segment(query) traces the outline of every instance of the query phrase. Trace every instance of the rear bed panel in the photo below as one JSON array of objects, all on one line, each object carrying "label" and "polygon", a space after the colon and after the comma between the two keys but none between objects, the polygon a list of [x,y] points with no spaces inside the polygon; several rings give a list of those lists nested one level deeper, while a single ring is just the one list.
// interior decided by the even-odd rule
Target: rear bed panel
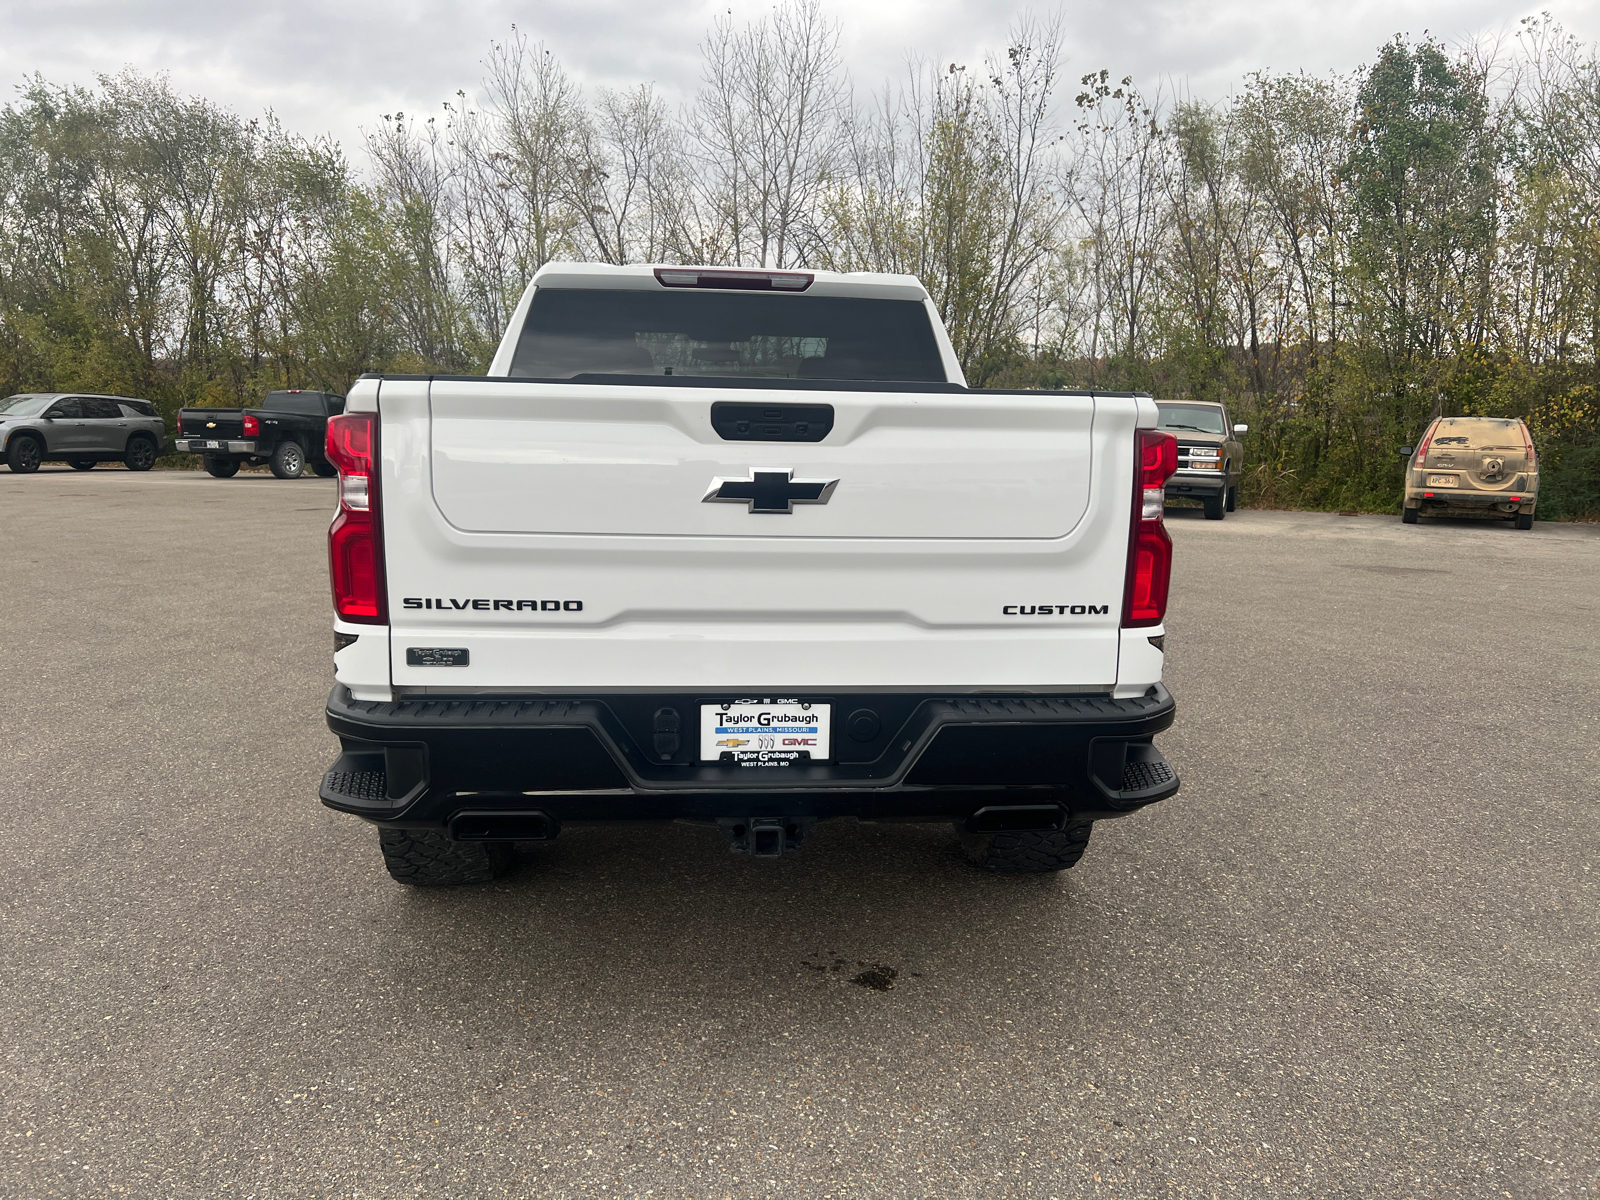
[{"label": "rear bed panel", "polygon": [[[948,689],[1101,690],[1115,684],[1137,400],[1078,395],[808,392],[799,399],[835,405],[835,429],[821,444],[723,442],[709,426],[711,402],[745,397],[729,390],[396,379],[381,384],[384,519],[394,685],[440,691]],[[743,505],[700,502],[713,478],[747,476],[752,467],[792,468],[796,478],[839,478],[831,500],[783,515],[750,514]],[[465,649],[466,667],[409,666],[407,649]]]}]

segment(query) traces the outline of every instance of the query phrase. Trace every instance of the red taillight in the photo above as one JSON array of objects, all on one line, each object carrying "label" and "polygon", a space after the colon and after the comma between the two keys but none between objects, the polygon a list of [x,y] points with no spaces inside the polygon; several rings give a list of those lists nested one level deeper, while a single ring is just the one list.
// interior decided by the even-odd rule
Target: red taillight
[{"label": "red taillight", "polygon": [[251,436],[259,436],[260,432],[259,420],[254,416],[247,413],[243,415],[243,435],[248,437]]},{"label": "red taillight", "polygon": [[1132,517],[1123,616],[1124,627],[1153,626],[1162,623],[1168,596],[1171,568],[1172,544],[1163,524],[1164,483],[1177,470],[1178,452],[1176,436],[1163,430],[1141,429],[1137,431]]},{"label": "red taillight", "polygon": [[1431,442],[1431,438],[1435,425],[1431,424],[1426,430],[1416,453],[1416,460],[1418,468],[1422,467]]},{"label": "red taillight", "polygon": [[377,465],[377,415],[364,412],[334,416],[327,422],[326,456],[339,470],[339,505],[329,533],[330,573],[335,610],[339,617],[352,622],[378,624],[386,623],[386,589],[383,568]]}]

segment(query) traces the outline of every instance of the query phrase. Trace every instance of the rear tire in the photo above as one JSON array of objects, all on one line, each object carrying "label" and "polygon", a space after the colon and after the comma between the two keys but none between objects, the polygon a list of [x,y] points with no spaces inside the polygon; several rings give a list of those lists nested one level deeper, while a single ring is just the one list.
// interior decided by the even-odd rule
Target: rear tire
[{"label": "rear tire", "polygon": [[379,842],[389,874],[398,882],[417,887],[454,886],[489,882],[509,869],[515,855],[511,843],[455,842],[442,833],[420,830],[385,828],[379,830]]},{"label": "rear tire", "polygon": [[293,442],[282,442],[272,452],[269,464],[271,472],[276,478],[284,480],[299,478],[304,472],[306,464],[304,452],[298,444]]},{"label": "rear tire", "polygon": [[1236,512],[1237,486],[1232,486],[1227,488],[1226,493],[1226,502],[1225,507],[1227,512]]},{"label": "rear tire", "polygon": [[151,470],[155,464],[158,453],[155,443],[147,437],[140,436],[130,439],[125,449],[124,464],[128,470],[141,472]]},{"label": "rear tire", "polygon": [[32,473],[38,471],[42,458],[42,447],[35,437],[20,435],[12,438],[6,454],[6,460],[9,470],[14,473]]},{"label": "rear tire", "polygon": [[1533,528],[1534,516],[1530,513],[1526,514],[1518,513],[1513,519],[1514,527],[1519,530],[1530,530]]},{"label": "rear tire", "polygon": [[1205,520],[1215,520],[1219,521],[1225,519],[1226,503],[1226,497],[1224,491],[1219,491],[1213,496],[1207,496],[1203,498],[1204,516]]},{"label": "rear tire", "polygon": [[221,479],[234,477],[239,471],[239,464],[236,460],[213,457],[209,457],[204,460],[205,470],[213,477]]},{"label": "rear tire", "polygon": [[1417,524],[1420,510],[1413,508],[1403,508],[1401,518],[1402,522],[1406,524]]},{"label": "rear tire", "polygon": [[318,477],[332,478],[338,475],[337,467],[325,461],[311,461],[310,466],[311,471]]},{"label": "rear tire", "polygon": [[1089,843],[1093,821],[1072,821],[1061,831],[1038,831],[979,834],[969,833],[959,822],[957,828],[964,857],[975,867],[992,873],[1023,874],[1049,873],[1069,869],[1080,860]]},{"label": "rear tire", "polygon": [[69,466],[73,469],[79,471],[86,471],[94,468],[97,464],[98,460],[88,459],[75,459],[69,461]]}]

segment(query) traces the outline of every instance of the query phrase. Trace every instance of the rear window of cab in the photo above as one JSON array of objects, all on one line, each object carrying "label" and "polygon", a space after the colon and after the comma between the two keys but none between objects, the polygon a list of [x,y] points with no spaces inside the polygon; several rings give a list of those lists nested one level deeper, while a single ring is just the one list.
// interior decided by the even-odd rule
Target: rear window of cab
[{"label": "rear window of cab", "polygon": [[921,302],[878,298],[681,291],[540,288],[533,296],[510,369],[512,378],[571,379],[594,375],[824,379],[900,382],[945,382],[947,377],[926,309]]}]

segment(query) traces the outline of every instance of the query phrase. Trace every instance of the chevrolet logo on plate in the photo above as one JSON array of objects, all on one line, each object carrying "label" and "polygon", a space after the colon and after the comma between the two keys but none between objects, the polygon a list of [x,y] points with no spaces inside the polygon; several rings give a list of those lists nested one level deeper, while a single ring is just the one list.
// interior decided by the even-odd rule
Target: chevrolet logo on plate
[{"label": "chevrolet logo on plate", "polygon": [[727,502],[746,503],[749,513],[791,514],[794,504],[827,504],[839,480],[796,480],[791,469],[771,468],[754,468],[749,479],[715,478],[702,502]]},{"label": "chevrolet logo on plate", "polygon": [[716,745],[723,747],[738,747],[748,744],[748,739],[728,738],[717,742]]}]

